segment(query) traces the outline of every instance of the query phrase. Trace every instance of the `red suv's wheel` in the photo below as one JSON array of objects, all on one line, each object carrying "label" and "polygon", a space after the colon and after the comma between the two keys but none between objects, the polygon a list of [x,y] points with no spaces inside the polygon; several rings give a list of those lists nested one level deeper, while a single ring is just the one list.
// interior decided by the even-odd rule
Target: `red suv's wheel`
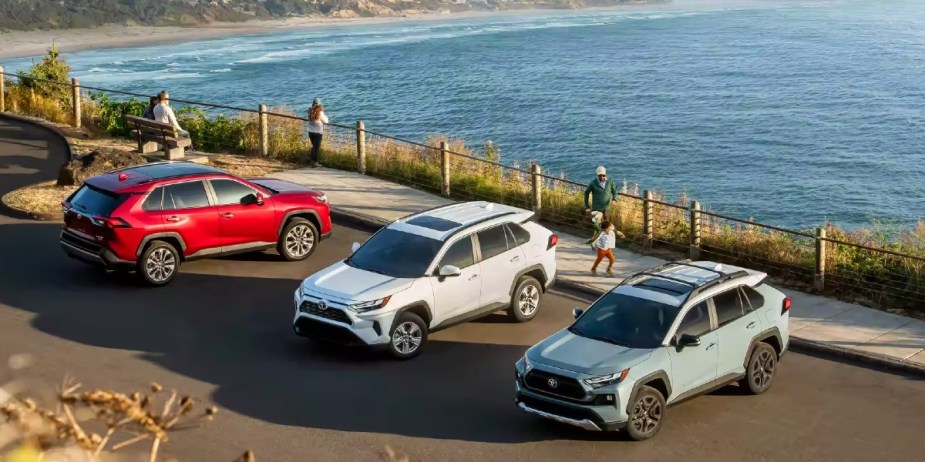
[{"label": "red suv's wheel", "polygon": [[297,217],[290,220],[286,225],[280,235],[277,246],[277,250],[282,257],[289,261],[297,261],[306,259],[314,252],[318,239],[319,234],[315,225],[307,219]]},{"label": "red suv's wheel", "polygon": [[149,285],[156,286],[162,286],[167,284],[175,277],[180,265],[180,258],[176,249],[171,245],[163,241],[152,241],[142,254],[136,265],[136,271],[143,282]]}]

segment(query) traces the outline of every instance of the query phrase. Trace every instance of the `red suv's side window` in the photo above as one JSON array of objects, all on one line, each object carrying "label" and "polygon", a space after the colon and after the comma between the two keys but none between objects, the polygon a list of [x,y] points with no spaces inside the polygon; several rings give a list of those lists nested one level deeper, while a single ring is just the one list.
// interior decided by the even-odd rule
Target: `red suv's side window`
[{"label": "red suv's side window", "polygon": [[163,199],[164,195],[164,187],[158,187],[150,193],[143,203],[142,206],[143,210],[148,211],[158,211],[162,210]]},{"label": "red suv's side window", "polygon": [[192,181],[169,185],[165,187],[165,194],[163,202],[163,210],[178,210],[194,208],[206,207],[210,205],[203,181]]}]

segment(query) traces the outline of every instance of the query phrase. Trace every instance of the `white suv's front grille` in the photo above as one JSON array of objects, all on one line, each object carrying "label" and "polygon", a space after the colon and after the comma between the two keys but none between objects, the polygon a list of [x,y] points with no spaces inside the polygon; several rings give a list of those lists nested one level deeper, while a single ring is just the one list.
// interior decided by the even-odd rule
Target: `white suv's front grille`
[{"label": "white suv's front grille", "polygon": [[345,311],[339,308],[330,306],[323,302],[317,302],[306,300],[299,305],[299,310],[300,312],[350,325],[352,325],[352,321]]}]

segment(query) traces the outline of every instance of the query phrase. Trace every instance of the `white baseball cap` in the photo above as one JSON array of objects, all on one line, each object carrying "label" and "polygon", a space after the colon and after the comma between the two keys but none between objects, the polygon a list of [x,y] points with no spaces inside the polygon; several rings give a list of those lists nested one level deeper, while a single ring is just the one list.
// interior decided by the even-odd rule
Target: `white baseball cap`
[{"label": "white baseball cap", "polygon": [[599,166],[596,171],[596,174],[599,175],[606,175],[606,168],[602,166]]}]

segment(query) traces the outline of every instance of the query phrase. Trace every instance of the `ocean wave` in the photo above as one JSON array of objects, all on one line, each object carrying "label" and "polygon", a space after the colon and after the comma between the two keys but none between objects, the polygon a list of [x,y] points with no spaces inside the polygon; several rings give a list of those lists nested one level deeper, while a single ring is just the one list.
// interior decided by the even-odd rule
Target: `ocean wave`
[{"label": "ocean wave", "polygon": [[221,69],[211,70],[208,72],[213,73],[223,73],[232,72],[232,69],[230,68],[225,68]]}]

